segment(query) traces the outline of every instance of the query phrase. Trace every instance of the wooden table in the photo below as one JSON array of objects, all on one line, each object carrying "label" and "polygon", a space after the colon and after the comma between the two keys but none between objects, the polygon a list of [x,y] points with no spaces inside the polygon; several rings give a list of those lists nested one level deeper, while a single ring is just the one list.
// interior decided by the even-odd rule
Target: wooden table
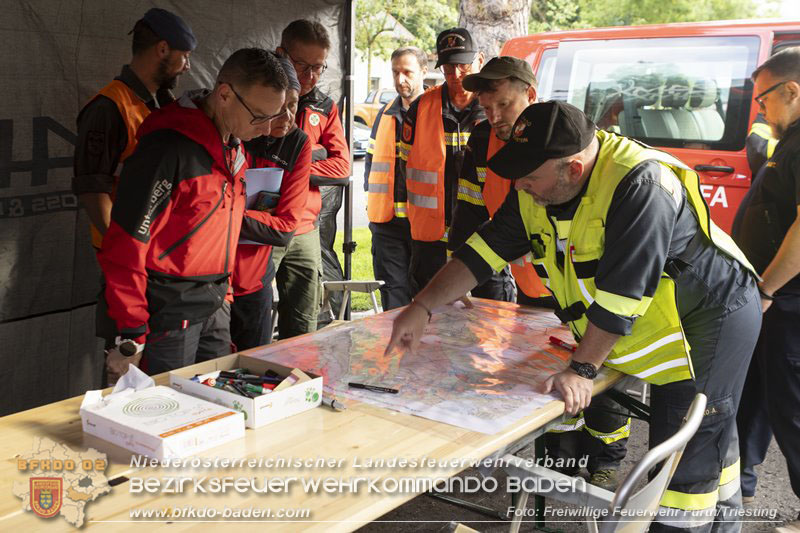
[{"label": "wooden table", "polygon": [[[146,528],[186,531],[231,530],[235,525],[248,530],[267,527],[272,531],[350,531],[370,522],[415,497],[418,493],[396,494],[328,494],[295,490],[288,494],[228,493],[224,495],[166,494],[130,494],[128,478],[139,477],[159,479],[190,476],[273,477],[297,476],[347,478],[352,477],[379,480],[389,477],[452,477],[470,466],[450,466],[432,471],[427,469],[401,471],[388,469],[354,468],[353,459],[405,457],[440,459],[483,459],[544,432],[548,424],[562,420],[565,405],[560,401],[552,401],[515,425],[495,435],[480,434],[453,426],[360,403],[351,403],[345,412],[334,412],[326,408],[318,408],[255,430],[247,430],[245,438],[202,454],[211,458],[266,458],[276,456],[310,459],[324,458],[344,461],[342,468],[305,470],[231,469],[189,471],[157,468],[131,468],[131,452],[83,433],[79,413],[82,396],[0,418],[0,452],[4,458],[0,470],[0,532],[70,531],[75,529],[61,517],[43,519],[21,509],[21,500],[12,494],[13,481],[27,481],[28,476],[17,470],[16,456],[30,452],[34,437],[46,437],[80,451],[93,447],[107,454],[110,464],[104,475],[115,484],[111,492],[87,504],[84,528],[100,531],[141,531]],[[295,521],[258,523],[248,520],[241,524],[219,518],[207,519],[204,523],[175,520],[166,525],[165,519],[133,520],[129,514],[131,509],[182,509],[186,506],[223,508],[288,509],[309,509],[311,516]],[[596,381],[595,393],[605,390],[621,377],[616,372],[607,371]],[[168,376],[164,374],[154,377],[157,384],[167,384]]]}]

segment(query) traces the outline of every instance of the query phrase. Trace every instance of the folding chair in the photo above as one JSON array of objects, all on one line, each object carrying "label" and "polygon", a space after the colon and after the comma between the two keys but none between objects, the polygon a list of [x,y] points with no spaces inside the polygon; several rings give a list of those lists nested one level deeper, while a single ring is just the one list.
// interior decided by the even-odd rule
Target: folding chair
[{"label": "folding chair", "polygon": [[[536,494],[573,504],[607,510],[606,517],[600,521],[589,519],[587,526],[589,533],[641,533],[646,531],[657,513],[660,501],[668,486],[688,442],[695,434],[701,423],[707,400],[705,395],[697,394],[690,406],[681,428],[671,437],[649,451],[624,479],[614,493],[586,483],[586,492],[563,492],[558,489],[567,486],[575,479],[537,465],[529,466],[524,464],[526,460],[510,454],[504,456],[505,467],[511,475],[536,479],[536,488],[542,485],[538,480],[547,479],[556,482],[544,484],[552,488],[545,490],[537,490]],[[634,494],[635,487],[647,476],[649,471],[662,462],[658,472],[643,488]],[[529,492],[524,491],[520,494],[517,509],[525,509]],[[510,531],[518,532],[522,517],[521,513],[515,516]]]},{"label": "folding chair", "polygon": [[340,309],[336,320],[344,320],[347,303],[350,297],[352,291],[361,292],[370,294],[375,314],[379,314],[380,310],[374,292],[384,285],[385,281],[379,280],[362,281],[356,280],[346,280],[342,281],[323,281],[324,290],[323,301],[327,305],[329,292],[336,292],[340,291],[344,292]]}]

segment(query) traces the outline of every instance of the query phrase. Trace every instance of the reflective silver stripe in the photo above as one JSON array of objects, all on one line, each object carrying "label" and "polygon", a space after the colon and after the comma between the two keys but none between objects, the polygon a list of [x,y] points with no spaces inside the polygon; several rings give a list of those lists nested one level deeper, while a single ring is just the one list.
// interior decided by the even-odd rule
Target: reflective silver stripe
[{"label": "reflective silver stripe", "polygon": [[240,146],[237,152],[233,167],[233,175],[237,174],[246,161],[244,153],[244,149]]},{"label": "reflective silver stripe", "polygon": [[687,357],[677,359],[673,360],[657,365],[639,373],[631,374],[641,379],[645,378],[665,370],[672,368],[684,366],[686,367],[690,366]]},{"label": "reflective silver stripe", "polygon": [[578,279],[577,281],[581,292],[584,297],[590,305],[595,302],[594,301],[594,300],[590,294],[584,283],[584,279]]},{"label": "reflective silver stripe", "polygon": [[121,173],[123,168],[123,164],[121,161],[116,167],[114,175],[117,176],[121,176]]},{"label": "reflective silver stripe", "polygon": [[390,164],[387,162],[375,162],[373,161],[370,169],[370,173],[374,172],[379,173],[388,173],[390,169]]},{"label": "reflective silver stripe", "polygon": [[644,356],[656,350],[669,343],[681,340],[683,339],[681,332],[677,332],[666,336],[641,349],[623,356],[615,358],[609,358],[607,362],[614,364],[623,364]]},{"label": "reflective silver stripe", "polygon": [[482,201],[483,199],[482,193],[473,190],[463,186],[464,185],[459,185],[458,190],[459,195],[463,194]]},{"label": "reflective silver stripe", "polygon": [[485,182],[486,177],[487,167],[476,167],[476,175],[480,183],[481,182]]},{"label": "reflective silver stripe", "polygon": [[369,183],[368,190],[369,193],[379,193],[386,194],[389,192],[389,188],[388,184],[384,183]]},{"label": "reflective silver stripe", "polygon": [[719,487],[719,501],[724,502],[730,500],[733,496],[737,494],[740,488],[740,478],[737,476],[736,478],[725,484]]},{"label": "reflective silver stripe", "polygon": [[437,197],[420,195],[409,191],[408,194],[408,203],[420,207],[425,208],[436,209],[438,206],[438,201]]},{"label": "reflective silver stripe", "polygon": [[422,170],[414,168],[408,167],[407,170],[407,179],[409,179],[421,183],[432,184],[436,184],[438,180],[438,176],[437,172],[427,171]]},{"label": "reflective silver stripe", "polygon": [[683,510],[667,507],[660,506],[654,521],[667,526],[678,528],[685,530],[690,528],[699,527],[709,523],[714,520],[716,513],[716,508],[714,507],[707,509],[692,511]]},{"label": "reflective silver stripe", "polygon": [[557,424],[549,428],[549,432],[565,432],[578,430],[582,428],[585,424],[585,420],[582,415],[578,419],[571,423],[565,423]]}]

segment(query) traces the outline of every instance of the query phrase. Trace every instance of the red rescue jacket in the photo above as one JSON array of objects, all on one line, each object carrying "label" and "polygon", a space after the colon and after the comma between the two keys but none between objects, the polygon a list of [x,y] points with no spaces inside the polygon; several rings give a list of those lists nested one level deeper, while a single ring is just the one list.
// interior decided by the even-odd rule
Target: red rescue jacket
[{"label": "red rescue jacket", "polygon": [[309,136],[312,150],[312,159],[309,194],[305,210],[295,233],[301,235],[314,229],[321,207],[321,199],[319,186],[332,185],[345,185],[349,182],[350,168],[350,156],[337,106],[331,98],[316,87],[300,98],[296,120],[297,125]]},{"label": "red rescue jacket", "polygon": [[287,246],[295,232],[306,205],[309,189],[309,176],[311,169],[311,145],[307,135],[297,127],[282,138],[261,137],[245,144],[250,168],[278,167],[284,170],[280,191],[280,200],[272,213],[246,209],[241,234],[241,238],[263,243],[266,245],[240,244],[237,249],[236,260],[231,282],[234,296],[241,296],[255,292],[271,281],[264,278],[272,246]]},{"label": "red rescue jacket", "polygon": [[105,295],[109,314],[115,321],[122,337],[142,341],[146,332],[176,329],[205,320],[221,306],[233,264],[245,206],[244,172],[246,165],[244,150],[235,138],[226,146],[214,124],[189,96],[202,97],[200,92],[185,95],[178,101],[150,114],[137,131],[139,141],[135,151],[126,161],[120,180],[117,200],[112,208],[111,222],[98,258],[107,283]]}]

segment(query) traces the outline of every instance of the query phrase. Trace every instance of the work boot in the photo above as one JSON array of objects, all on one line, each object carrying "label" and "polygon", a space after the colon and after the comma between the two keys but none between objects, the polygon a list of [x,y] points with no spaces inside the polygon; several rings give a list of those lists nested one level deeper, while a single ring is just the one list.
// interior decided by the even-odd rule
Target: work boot
[{"label": "work boot", "polygon": [[607,468],[603,469],[599,469],[592,473],[588,481],[591,484],[612,492],[616,490],[618,483],[618,470],[615,468]]},{"label": "work boot", "polygon": [[743,505],[747,505],[751,504],[755,502],[755,496],[746,496],[742,495],[742,501]]}]

